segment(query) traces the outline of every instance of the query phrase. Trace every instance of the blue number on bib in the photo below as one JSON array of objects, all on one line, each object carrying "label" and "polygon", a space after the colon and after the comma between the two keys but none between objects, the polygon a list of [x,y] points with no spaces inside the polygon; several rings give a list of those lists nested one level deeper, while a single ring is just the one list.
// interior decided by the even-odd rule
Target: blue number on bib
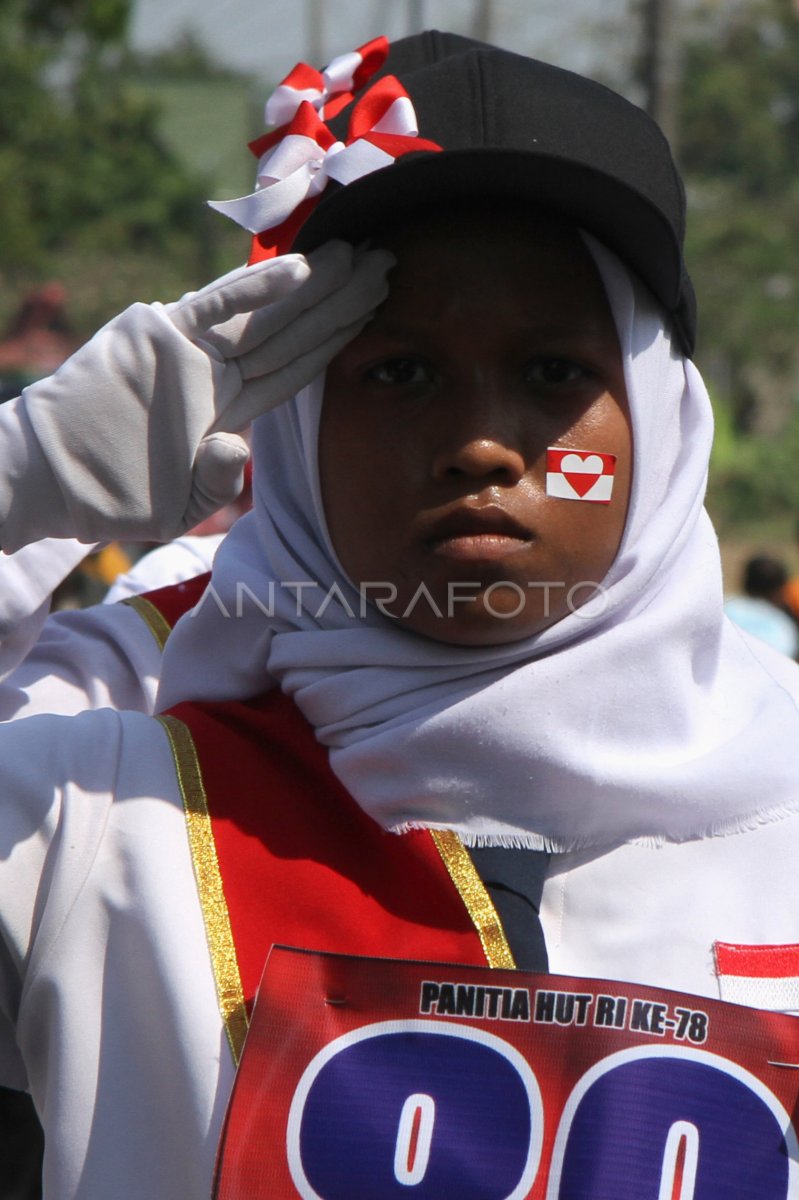
[{"label": "blue number on bib", "polygon": [[416,1027],[352,1040],[341,1038],[334,1053],[314,1072],[295,1115],[296,1135],[292,1167],[293,1178],[304,1200],[394,1200],[437,1200],[454,1195],[460,1200],[505,1200],[527,1196],[536,1169],[541,1136],[538,1090],[530,1073],[525,1081],[510,1056],[513,1052],[496,1038],[476,1040],[465,1031],[421,1030],[422,1022],[407,1022]]},{"label": "blue number on bib", "polygon": [[[548,1196],[551,1200],[673,1200],[785,1200],[789,1193],[789,1149],[786,1139],[787,1117],[780,1118],[774,1098],[747,1073],[728,1069],[711,1055],[677,1055],[613,1056],[618,1063],[598,1072],[585,1089],[579,1084],[559,1132]],[[788,1134],[795,1153],[796,1138],[790,1130]]]}]

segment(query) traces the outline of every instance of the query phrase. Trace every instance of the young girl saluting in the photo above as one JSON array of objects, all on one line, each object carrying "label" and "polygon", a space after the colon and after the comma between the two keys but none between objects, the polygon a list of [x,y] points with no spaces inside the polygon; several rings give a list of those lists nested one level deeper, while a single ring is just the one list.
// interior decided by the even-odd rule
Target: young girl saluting
[{"label": "young girl saluting", "polygon": [[[37,717],[1,731],[5,853],[2,866],[6,1083],[30,1087],[46,1127],[46,1194],[60,1197],[208,1196],[222,1121],[264,959],[275,942],[348,954],[521,967],[670,987],[719,998],[713,945],[799,943],[797,906],[787,904],[799,831],[793,745],[798,731],[796,668],[739,634],[723,619],[718,548],[702,504],[712,428],[708,397],[691,359],[695,305],[682,259],[683,193],[664,140],[645,115],[614,94],[577,76],[483,45],[432,33],[364,51],[326,75],[303,103],[295,74],[283,85],[277,133],[259,146],[259,189],[230,208],[255,234],[254,259],[343,239],[378,278],[389,267],[387,298],[342,316],[347,335],[297,397],[258,417],[254,427],[254,512],[238,522],[218,553],[209,590],[167,641],[158,718],[106,710],[73,718]],[[205,354],[246,354],[252,380],[274,369],[277,351],[259,349],[270,309],[222,318],[196,337]]]}]

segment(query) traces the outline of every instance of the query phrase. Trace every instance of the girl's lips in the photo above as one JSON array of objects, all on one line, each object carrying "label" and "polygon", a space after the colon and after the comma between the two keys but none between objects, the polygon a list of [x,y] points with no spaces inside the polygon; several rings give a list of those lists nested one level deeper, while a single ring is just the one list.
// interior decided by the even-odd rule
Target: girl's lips
[{"label": "girl's lips", "polygon": [[436,556],[461,561],[479,561],[488,562],[500,560],[529,546],[530,540],[497,533],[483,533],[447,537],[431,542],[431,550]]},{"label": "girl's lips", "polygon": [[502,509],[495,506],[459,508],[431,524],[426,532],[425,541],[434,555],[459,561],[497,561],[528,547],[534,538],[534,534]]}]

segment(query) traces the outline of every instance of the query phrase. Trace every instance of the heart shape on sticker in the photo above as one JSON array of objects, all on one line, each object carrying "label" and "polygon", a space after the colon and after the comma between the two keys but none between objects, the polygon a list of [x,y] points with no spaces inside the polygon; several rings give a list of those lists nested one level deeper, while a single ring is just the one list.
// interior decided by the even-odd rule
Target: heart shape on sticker
[{"label": "heart shape on sticker", "polygon": [[580,497],[584,497],[591,489],[603,473],[604,467],[602,458],[596,454],[581,455],[574,452],[564,455],[561,461],[561,472],[570,485]]}]

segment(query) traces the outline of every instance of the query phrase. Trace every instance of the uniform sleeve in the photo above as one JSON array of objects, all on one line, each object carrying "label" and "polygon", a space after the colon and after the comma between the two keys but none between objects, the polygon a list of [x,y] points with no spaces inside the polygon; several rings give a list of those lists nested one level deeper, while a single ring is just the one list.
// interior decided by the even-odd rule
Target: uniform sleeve
[{"label": "uniform sleeve", "polygon": [[0,680],[20,663],[37,640],[49,610],[50,596],[56,588],[94,547],[70,539],[48,539],[27,546],[11,555],[0,554]]},{"label": "uniform sleeve", "polygon": [[134,609],[124,603],[53,614],[41,622],[38,638],[21,663],[0,682],[0,722],[43,713],[70,715],[86,710],[108,707],[147,713],[152,712],[160,673],[161,649],[151,630]]},{"label": "uniform sleeve", "polygon": [[103,834],[113,791],[120,740],[118,714],[105,711],[74,718],[39,717],[0,727],[0,1084],[18,1089],[27,1083],[15,1035],[28,977],[57,937],[58,930],[90,870]]},{"label": "uniform sleeve", "polygon": [[45,1132],[44,1189],[46,1196],[82,1200],[103,1196],[209,1197],[214,1156],[234,1066],[220,1016],[219,1000],[187,830],[184,803],[169,740],[160,722],[141,714],[102,710],[71,717],[39,716],[0,726],[0,1084],[18,1087],[26,1081]]}]

